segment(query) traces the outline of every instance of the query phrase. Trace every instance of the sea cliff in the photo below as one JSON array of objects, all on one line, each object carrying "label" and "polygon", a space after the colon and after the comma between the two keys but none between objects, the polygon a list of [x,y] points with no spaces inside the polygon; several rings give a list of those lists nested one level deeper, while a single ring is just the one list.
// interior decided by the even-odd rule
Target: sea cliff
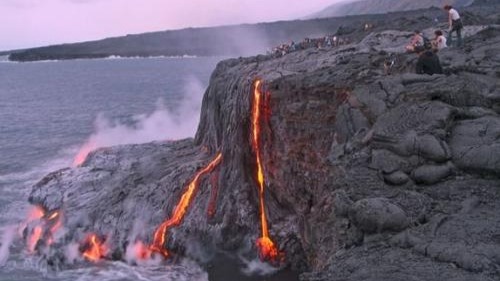
[{"label": "sea cliff", "polygon": [[[126,260],[128,247],[139,241],[145,245],[159,246],[155,238],[159,225],[176,216],[178,207],[192,183],[196,183],[181,220],[167,228],[162,246],[172,255],[185,255],[200,260],[199,254],[220,251],[238,253],[251,258],[259,255],[275,265],[300,271],[302,280],[494,280],[500,273],[500,108],[500,27],[493,25],[468,26],[465,49],[451,48],[439,52],[446,74],[430,76],[412,74],[417,56],[401,52],[411,33],[406,31],[385,30],[369,33],[361,40],[349,45],[320,49],[314,48],[293,52],[280,57],[266,56],[232,59],[220,62],[212,75],[204,97],[199,127],[194,139],[104,148],[92,152],[79,167],[60,170],[48,175],[33,187],[29,200],[31,204],[41,206],[46,213],[62,212],[61,224],[67,230],[55,240],[46,230],[35,248],[54,264],[63,265],[67,262],[62,249],[70,243],[80,243],[92,232],[106,240],[109,250],[99,258]],[[263,254],[256,241],[264,236],[263,219],[269,226],[268,235],[279,252],[276,257]],[[389,76],[383,68],[386,61],[394,62]],[[259,186],[259,164],[262,168],[263,188]]]}]

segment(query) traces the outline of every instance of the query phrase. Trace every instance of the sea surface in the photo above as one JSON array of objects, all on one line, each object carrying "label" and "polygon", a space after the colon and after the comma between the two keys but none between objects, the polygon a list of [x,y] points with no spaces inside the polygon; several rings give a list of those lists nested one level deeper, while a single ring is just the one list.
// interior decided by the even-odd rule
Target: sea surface
[{"label": "sea surface", "polygon": [[19,223],[26,219],[29,207],[27,199],[32,185],[49,172],[74,165],[75,159],[85,145],[91,142],[100,146],[183,138],[194,135],[199,119],[202,96],[208,84],[210,75],[221,57],[208,58],[171,58],[123,59],[119,58],[91,60],[54,61],[27,63],[12,63],[0,59],[0,280],[18,281],[51,280],[57,281],[112,280],[161,280],[165,281],[200,280],[290,280],[287,274],[270,278],[242,277],[236,268],[227,267],[220,270],[203,268],[192,261],[186,260],[170,265],[131,266],[121,262],[103,262],[96,266],[87,264],[77,264],[66,270],[55,270],[47,265],[43,258],[27,254],[19,233]]}]

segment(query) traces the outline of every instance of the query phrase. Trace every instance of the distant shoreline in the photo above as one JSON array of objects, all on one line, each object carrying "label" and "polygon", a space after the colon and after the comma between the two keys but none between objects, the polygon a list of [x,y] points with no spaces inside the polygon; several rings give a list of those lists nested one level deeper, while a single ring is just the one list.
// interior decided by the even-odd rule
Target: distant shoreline
[{"label": "distant shoreline", "polygon": [[95,58],[90,57],[88,58],[66,59],[41,60],[25,61],[13,61],[8,59],[8,56],[0,56],[0,63],[10,63],[14,64],[25,63],[49,63],[54,62],[52,63],[71,61],[91,61],[108,60],[112,61],[113,60],[127,60],[150,59],[170,59],[177,60],[189,59],[210,58],[215,58],[217,57],[226,58],[226,56],[193,56],[189,55],[179,56],[135,56],[127,57],[111,55],[112,56]]}]

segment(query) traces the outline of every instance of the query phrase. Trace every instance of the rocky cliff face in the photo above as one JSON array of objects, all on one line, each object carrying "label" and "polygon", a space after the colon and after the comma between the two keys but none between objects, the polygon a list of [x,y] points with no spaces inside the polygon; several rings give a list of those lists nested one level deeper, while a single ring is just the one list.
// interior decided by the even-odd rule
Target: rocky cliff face
[{"label": "rocky cliff face", "polygon": [[[206,254],[221,249],[257,256],[255,242],[261,233],[256,151],[252,147],[252,114],[254,83],[259,78],[262,82],[263,101],[259,143],[265,182],[265,210],[270,228],[270,236],[285,256],[283,263],[303,273],[302,280],[495,280],[500,273],[500,155],[500,29],[494,26],[471,28],[465,49],[448,49],[439,53],[447,75],[426,76],[411,74],[416,57],[398,52],[407,40],[409,33],[393,31],[372,34],[357,44],[328,49],[310,49],[275,58],[264,56],[226,60],[218,64],[204,98],[200,125],[195,138],[171,142],[104,148],[92,153],[80,167],[58,171],[47,176],[34,187],[29,201],[49,211],[61,210],[65,232],[59,235],[48,251],[48,234],[37,243],[39,251],[45,253],[52,262],[67,262],[61,250],[70,243],[83,241],[88,233],[96,233],[105,238],[110,249],[103,257],[111,259],[125,259],[127,247],[138,241],[151,245],[156,228],[171,216],[188,184],[220,152],[222,162],[199,177],[199,184],[181,224],[168,230],[165,246],[174,254],[197,257],[194,246]],[[390,75],[386,75],[383,66],[387,60],[395,62]]]}]

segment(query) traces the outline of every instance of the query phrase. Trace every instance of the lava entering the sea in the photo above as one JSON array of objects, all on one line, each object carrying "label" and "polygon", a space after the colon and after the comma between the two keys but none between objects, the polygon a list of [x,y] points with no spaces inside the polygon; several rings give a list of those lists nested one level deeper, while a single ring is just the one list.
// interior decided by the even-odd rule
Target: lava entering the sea
[{"label": "lava entering the sea", "polygon": [[96,149],[97,147],[96,143],[93,141],[89,141],[82,146],[79,151],[75,157],[73,161],[73,166],[79,166],[84,163],[89,153]]},{"label": "lava entering the sea", "polygon": [[171,228],[179,225],[182,221],[190,205],[199,185],[200,179],[203,175],[210,172],[218,166],[222,160],[222,155],[220,152],[209,164],[199,171],[196,174],[192,180],[187,187],[180,200],[174,209],[171,218],[163,222],[157,229],[154,234],[153,245],[152,243],[151,250],[157,252],[161,254],[166,258],[169,254],[165,247],[166,237],[167,231]]},{"label": "lava entering the sea", "polygon": [[98,262],[101,258],[106,256],[108,249],[106,245],[99,238],[96,234],[90,234],[87,238],[85,244],[86,250],[83,252],[83,256],[88,260],[92,262]]},{"label": "lava entering the sea", "polygon": [[61,215],[60,211],[55,211],[49,214],[40,206],[34,206],[29,213],[27,221],[22,225],[22,229],[27,229],[28,225],[33,225],[28,235],[27,240],[27,245],[29,253],[34,253],[38,243],[43,237],[47,237],[47,245],[50,246],[54,241],[54,236],[57,231],[61,228],[62,224]]},{"label": "lava entering the sea", "polygon": [[254,84],[253,102],[252,109],[252,127],[251,131],[252,135],[252,147],[255,153],[257,169],[257,180],[259,187],[259,197],[260,205],[259,203],[261,227],[261,237],[257,240],[256,244],[259,250],[260,258],[264,260],[276,261],[280,254],[275,244],[270,238],[266,214],[264,198],[265,186],[265,182],[263,166],[261,156],[260,140],[261,132],[261,128],[260,123],[262,115],[262,107],[268,107],[264,104],[263,95],[261,88],[262,80],[256,80]]},{"label": "lava entering the sea", "polygon": [[152,251],[149,246],[145,245],[142,241],[137,241],[133,246],[132,248],[134,253],[135,258],[140,261],[151,259]]}]

